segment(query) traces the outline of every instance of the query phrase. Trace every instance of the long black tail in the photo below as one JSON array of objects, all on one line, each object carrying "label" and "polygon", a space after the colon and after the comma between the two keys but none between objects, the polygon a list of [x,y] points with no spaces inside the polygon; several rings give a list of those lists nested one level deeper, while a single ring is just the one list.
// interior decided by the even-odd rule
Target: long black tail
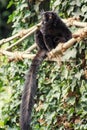
[{"label": "long black tail", "polygon": [[34,98],[37,88],[37,80],[36,82],[37,72],[38,70],[40,65],[46,56],[46,51],[44,50],[40,50],[36,55],[32,62],[30,69],[28,73],[24,88],[23,94],[22,97],[21,112],[20,122],[21,130],[30,130],[31,114],[34,103]]}]

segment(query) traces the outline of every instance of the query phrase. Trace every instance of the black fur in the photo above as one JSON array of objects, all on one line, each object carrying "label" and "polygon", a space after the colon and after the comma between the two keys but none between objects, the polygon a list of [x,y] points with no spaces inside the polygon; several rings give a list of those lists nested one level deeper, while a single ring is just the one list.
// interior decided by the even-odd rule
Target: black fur
[{"label": "black fur", "polygon": [[37,84],[36,77],[39,66],[42,62],[45,57],[46,53],[44,50],[40,50],[33,60],[29,71],[27,75],[27,78],[25,84],[23,93],[22,97],[21,112],[21,116],[20,120],[21,130],[31,130],[30,127],[31,115],[32,109],[34,102],[34,98],[37,88]]},{"label": "black fur", "polygon": [[36,37],[35,37],[37,45],[38,45],[39,49],[39,50],[32,62],[30,69],[28,73],[24,88],[23,94],[22,96],[21,113],[20,122],[21,130],[31,130],[30,126],[31,118],[31,114],[34,102],[34,98],[37,88],[37,83],[36,79],[38,70],[40,65],[46,56],[46,53],[50,51],[57,46],[59,42],[65,42],[69,40],[72,36],[72,35],[68,28],[67,27],[57,15],[56,13],[49,11],[45,12],[44,12],[42,16],[42,23],[41,28],[36,31]]}]

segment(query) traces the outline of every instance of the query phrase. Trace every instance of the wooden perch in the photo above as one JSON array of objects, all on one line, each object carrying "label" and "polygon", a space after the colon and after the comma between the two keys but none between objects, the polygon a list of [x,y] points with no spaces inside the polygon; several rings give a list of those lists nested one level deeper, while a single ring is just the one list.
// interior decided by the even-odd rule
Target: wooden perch
[{"label": "wooden perch", "polygon": [[[79,41],[87,37],[87,27],[84,28],[80,30],[78,30],[80,31],[74,34],[75,37],[71,39],[67,42],[63,44],[58,44],[58,46],[50,52],[48,54],[48,59],[51,59],[55,57],[55,55],[57,55],[64,52],[65,51],[69,48],[75,43],[78,41]],[[21,59],[26,58],[30,59],[34,58],[35,55],[33,54],[27,54],[27,50],[26,52],[9,52],[5,50],[0,50],[0,53],[9,57],[11,61],[12,60],[23,60]]]},{"label": "wooden perch", "polygon": [[4,39],[0,40],[0,45],[4,45],[3,44],[11,41],[17,38],[20,38],[27,34],[30,29],[27,30],[23,29],[23,30],[16,34],[6,39]]},{"label": "wooden perch", "polygon": [[81,28],[87,27],[87,22],[80,22],[78,18],[72,17],[74,18],[62,19],[64,23],[66,23],[67,26],[74,26],[72,25],[79,27],[83,27]]},{"label": "wooden perch", "polygon": [[[0,40],[0,45],[3,45],[3,44],[11,41],[14,40],[15,38],[21,38],[22,37],[23,38],[21,41],[25,39],[31,34],[27,35],[28,33],[31,32],[32,30],[34,30],[34,29],[36,30],[35,28],[37,28],[37,26],[40,26],[41,25],[41,22],[34,26],[28,29],[24,29],[19,32],[20,32],[8,38]],[[25,36],[26,34],[27,36]],[[19,42],[20,43],[20,41]],[[33,33],[33,32],[32,32]],[[24,37],[24,38],[23,37]],[[17,42],[18,42],[18,41]]]},{"label": "wooden perch", "polygon": [[25,53],[29,53],[34,49],[37,47],[36,43],[35,43],[25,51]]},{"label": "wooden perch", "polygon": [[[9,37],[10,38],[0,40],[0,46],[4,44],[5,43],[9,42],[15,39],[20,38],[17,42],[8,47],[6,50],[9,50],[13,47],[20,44],[21,42],[34,32],[37,28],[37,27],[41,25],[41,23],[38,24],[30,28],[25,30],[26,29],[24,29],[18,33],[13,36]],[[77,20],[79,19],[73,18],[69,18],[66,20],[67,19],[62,19],[63,21],[64,22],[68,25],[66,26],[70,26],[74,25],[80,27],[86,27],[87,25],[87,23],[85,22],[81,22]]]},{"label": "wooden perch", "polygon": [[23,60],[24,58],[33,59],[35,55],[36,54],[28,54],[21,52],[11,52],[4,50],[0,50],[0,54],[1,54],[5,55],[9,57],[9,61],[11,61],[16,60],[14,61]]},{"label": "wooden perch", "polygon": [[35,32],[39,25],[40,27],[41,23],[38,24],[30,28],[31,29],[27,31],[29,31],[25,36],[20,39],[15,43],[8,47],[6,50],[9,50],[13,48],[11,47],[13,47],[20,44],[21,42],[33,33]]},{"label": "wooden perch", "polygon": [[52,49],[52,51],[48,53],[48,55],[49,59],[54,58],[57,54],[58,56],[58,52],[59,54],[64,52],[74,44],[74,43],[79,42],[83,39],[87,37],[87,27],[86,27],[82,29],[77,32],[78,33],[73,34],[74,38],[70,39],[68,42],[64,43],[60,44],[62,43],[58,44],[58,46],[54,49]]}]

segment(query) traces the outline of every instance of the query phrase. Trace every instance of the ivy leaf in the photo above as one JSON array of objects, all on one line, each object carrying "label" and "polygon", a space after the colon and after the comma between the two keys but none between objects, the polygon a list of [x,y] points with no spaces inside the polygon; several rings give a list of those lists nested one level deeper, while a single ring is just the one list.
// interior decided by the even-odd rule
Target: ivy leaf
[{"label": "ivy leaf", "polygon": [[75,75],[75,79],[76,77],[79,81],[80,80],[83,73],[83,70],[81,70],[81,71],[76,73]]},{"label": "ivy leaf", "polygon": [[81,9],[83,13],[87,12],[87,5],[83,5]]},{"label": "ivy leaf", "polygon": [[14,6],[14,4],[13,0],[10,0],[8,5],[7,8],[7,9],[11,7],[13,4]]},{"label": "ivy leaf", "polygon": [[73,97],[69,97],[67,100],[67,103],[71,105],[74,105],[75,103],[76,97],[72,96]]},{"label": "ivy leaf", "polygon": [[77,52],[75,48],[71,50],[72,49],[69,49],[67,50],[62,58],[63,61],[66,61],[70,59],[71,58],[75,58],[76,56],[76,52]]}]

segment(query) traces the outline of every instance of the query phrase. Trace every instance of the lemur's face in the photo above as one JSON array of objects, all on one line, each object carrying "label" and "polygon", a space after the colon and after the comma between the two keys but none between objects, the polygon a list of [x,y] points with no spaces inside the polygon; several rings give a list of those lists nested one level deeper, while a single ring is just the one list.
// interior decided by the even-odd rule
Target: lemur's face
[{"label": "lemur's face", "polygon": [[56,14],[50,11],[46,11],[48,12],[44,12],[42,16],[42,20],[44,24],[46,24],[51,23],[51,25],[54,21],[56,17],[55,15]]}]

